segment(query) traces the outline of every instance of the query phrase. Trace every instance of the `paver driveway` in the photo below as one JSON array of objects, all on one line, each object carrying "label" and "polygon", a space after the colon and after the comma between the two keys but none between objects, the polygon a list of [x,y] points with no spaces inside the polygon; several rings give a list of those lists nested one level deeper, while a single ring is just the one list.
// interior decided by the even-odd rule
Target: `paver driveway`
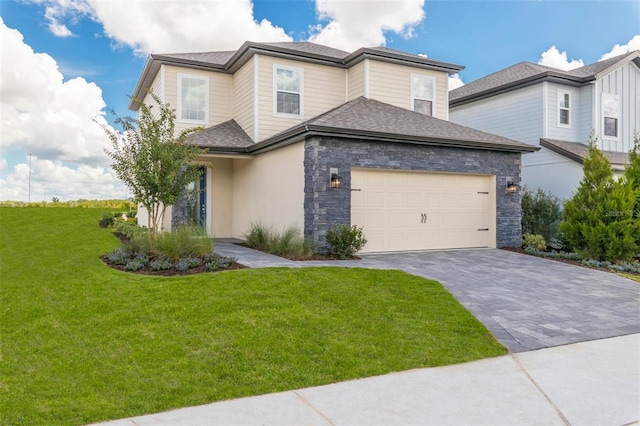
[{"label": "paver driveway", "polygon": [[640,332],[640,284],[614,274],[498,249],[461,250],[365,255],[359,261],[295,262],[224,242],[215,247],[219,253],[238,257],[239,262],[251,267],[282,266],[293,267],[316,266],[352,266],[381,269],[398,269],[420,276],[439,281],[494,334],[496,338],[513,353]]},{"label": "paver driveway", "polygon": [[388,265],[407,272],[439,281],[468,309],[513,353],[640,332],[640,284],[614,274],[498,249],[485,249],[398,254],[370,255],[365,257],[362,266],[381,267]]}]

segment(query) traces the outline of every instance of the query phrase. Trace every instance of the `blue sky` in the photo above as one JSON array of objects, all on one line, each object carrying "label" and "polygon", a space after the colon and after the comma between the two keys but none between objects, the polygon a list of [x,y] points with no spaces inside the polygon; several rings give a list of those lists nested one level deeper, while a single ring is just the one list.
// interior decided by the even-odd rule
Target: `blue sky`
[{"label": "blue sky", "polygon": [[526,61],[564,68],[597,62],[606,54],[624,53],[625,49],[640,49],[640,1],[442,1],[400,0],[363,2],[352,0],[285,0],[183,1],[33,0],[0,0],[0,15],[2,19],[0,101],[2,105],[0,168],[0,198],[27,201],[28,153],[32,154],[32,200],[127,197],[126,190],[117,182],[102,149],[108,142],[91,117],[104,116],[112,124],[105,108],[114,108],[119,115],[128,115],[127,104],[148,53],[235,49],[245,40],[261,41],[278,40],[313,41],[350,51],[361,46],[381,45],[465,66],[458,78],[466,83],[521,61]]}]

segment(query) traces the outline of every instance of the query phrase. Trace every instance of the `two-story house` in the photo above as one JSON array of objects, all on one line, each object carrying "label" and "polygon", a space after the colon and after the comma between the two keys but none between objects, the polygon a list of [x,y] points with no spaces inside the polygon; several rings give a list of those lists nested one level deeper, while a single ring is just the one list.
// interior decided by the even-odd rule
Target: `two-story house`
[{"label": "two-story house", "polygon": [[[370,252],[473,247],[520,246],[520,195],[515,191],[520,180],[521,154],[538,148],[449,122],[448,76],[463,67],[382,47],[363,48],[351,53],[307,42],[273,43],[246,42],[236,51],[150,55],[132,97],[145,100],[149,89],[176,108],[177,127],[203,126],[207,129],[191,136],[190,142],[206,149],[199,161],[204,170],[199,200],[195,200],[195,217],[217,237],[242,238],[254,222],[280,229],[293,225],[303,228],[306,235],[322,246],[326,231],[339,223],[363,226],[368,243],[365,250]],[[179,203],[172,208],[171,216],[174,224],[184,220],[187,209]]]},{"label": "two-story house", "polygon": [[582,163],[588,153],[587,144],[592,130],[598,137],[598,146],[609,159],[618,176],[628,163],[628,152],[633,146],[634,132],[640,132],[640,51],[635,51],[568,71],[564,71],[528,62],[522,62],[479,79],[450,92],[450,115],[454,122],[543,147],[540,151],[523,156],[522,181],[533,189],[541,188],[563,199],[570,198],[583,176]]}]

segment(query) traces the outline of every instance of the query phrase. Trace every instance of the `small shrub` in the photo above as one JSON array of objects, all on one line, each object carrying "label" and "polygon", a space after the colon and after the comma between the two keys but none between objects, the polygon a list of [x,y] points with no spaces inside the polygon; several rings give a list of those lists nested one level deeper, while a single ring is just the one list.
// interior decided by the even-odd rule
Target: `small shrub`
[{"label": "small shrub", "polygon": [[137,224],[125,221],[116,221],[114,225],[114,229],[121,234],[125,236],[131,240],[136,237],[143,237],[148,238],[148,232],[147,228],[140,227]]},{"label": "small shrub", "polygon": [[126,265],[130,259],[132,252],[125,248],[116,248],[110,252],[106,255],[107,259],[112,263],[118,265]]},{"label": "small shrub", "polygon": [[237,262],[237,258],[236,257],[226,256],[221,256],[220,259],[220,263],[221,267],[226,268],[227,268],[233,265]]},{"label": "small shrub", "polygon": [[345,259],[354,257],[356,252],[362,249],[367,242],[364,237],[362,228],[355,225],[351,226],[345,225],[338,225],[326,232],[326,239],[328,246],[329,253],[341,259]]},{"label": "small shrub", "polygon": [[560,199],[552,194],[539,189],[535,193],[525,186],[522,195],[522,217],[521,221],[523,234],[536,234],[541,235],[548,242],[552,241],[557,235],[562,216],[561,204]]},{"label": "small shrub", "polygon": [[181,259],[174,265],[174,269],[181,272],[188,271],[186,270],[190,269],[189,262],[185,259]]},{"label": "small shrub", "polygon": [[102,223],[105,227],[113,227],[115,220],[114,214],[111,212],[104,212],[101,219]]},{"label": "small shrub", "polygon": [[142,261],[138,260],[134,258],[128,261],[125,266],[125,269],[129,271],[137,271],[141,269],[145,266]]},{"label": "small shrub", "polygon": [[172,269],[174,265],[167,259],[163,258],[159,258],[154,260],[149,263],[149,268],[153,271],[160,271]]},{"label": "small shrub", "polygon": [[537,235],[526,233],[523,237],[523,247],[526,248],[532,247],[540,251],[545,250],[547,246],[546,242],[542,235]]},{"label": "small shrub", "polygon": [[261,223],[252,223],[250,231],[245,235],[245,242],[248,246],[262,251],[269,252],[269,248],[273,240],[272,231]]},{"label": "small shrub", "polygon": [[216,256],[213,256],[209,261],[205,263],[205,266],[206,270],[211,272],[213,271],[217,271],[221,266],[220,261],[220,257]]}]

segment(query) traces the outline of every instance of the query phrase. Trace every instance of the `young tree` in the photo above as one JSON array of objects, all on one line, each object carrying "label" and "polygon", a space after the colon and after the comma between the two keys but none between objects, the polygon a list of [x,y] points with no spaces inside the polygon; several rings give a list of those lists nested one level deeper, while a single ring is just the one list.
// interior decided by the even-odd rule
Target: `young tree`
[{"label": "young tree", "polygon": [[[640,222],[640,133],[636,132],[634,135],[634,146],[629,152],[629,166],[625,169],[624,178],[634,191],[636,200],[632,215],[636,222]],[[640,231],[637,236],[637,243],[640,248]]]},{"label": "young tree", "polygon": [[112,149],[105,149],[106,154],[113,160],[112,167],[119,179],[123,181],[133,194],[133,201],[143,206],[148,212],[148,227],[151,239],[157,237],[159,227],[163,220],[167,206],[174,205],[189,183],[196,181],[199,177],[199,168],[191,162],[202,152],[199,148],[185,143],[186,137],[202,128],[193,128],[181,131],[176,137],[175,124],[175,112],[156,95],[150,92],[154,105],[148,105],[139,100],[134,100],[139,106],[139,118],[125,117],[116,117],[115,123],[122,127],[122,132],[101,125],[111,141]]},{"label": "young tree", "polygon": [[635,203],[634,192],[624,179],[615,181],[609,161],[597,147],[595,134],[592,132],[589,142],[589,156],[584,160],[583,169],[584,175],[574,196],[566,202],[563,214],[563,222],[560,228],[568,242],[582,255],[600,260],[626,260],[631,258],[637,253],[638,247],[636,240],[637,232],[640,232],[630,213]]}]

